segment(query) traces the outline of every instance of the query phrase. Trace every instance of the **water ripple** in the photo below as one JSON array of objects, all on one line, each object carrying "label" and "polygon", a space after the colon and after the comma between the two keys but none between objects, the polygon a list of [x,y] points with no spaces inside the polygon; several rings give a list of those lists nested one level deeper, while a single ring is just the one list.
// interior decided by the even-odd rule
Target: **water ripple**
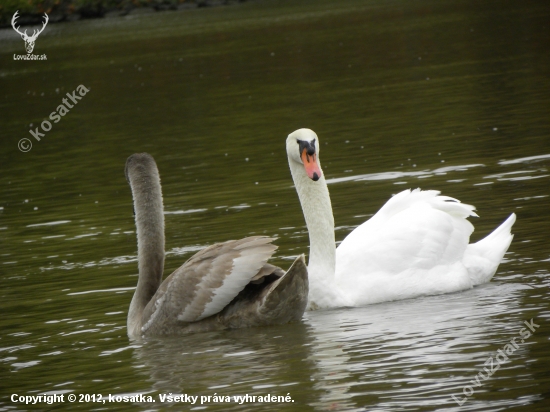
[{"label": "water ripple", "polygon": [[326,179],[327,184],[340,183],[350,181],[365,181],[388,180],[398,179],[406,177],[413,177],[424,178],[439,175],[445,175],[450,172],[454,172],[467,171],[473,168],[482,167],[486,166],[483,164],[466,164],[468,165],[448,166],[432,170],[412,171],[399,172],[395,171],[374,173],[336,178]]},{"label": "water ripple", "polygon": [[500,165],[508,165],[522,163],[533,163],[542,160],[550,159],[550,154],[544,154],[546,155],[541,155],[525,157],[511,160],[504,160],[499,162]]}]

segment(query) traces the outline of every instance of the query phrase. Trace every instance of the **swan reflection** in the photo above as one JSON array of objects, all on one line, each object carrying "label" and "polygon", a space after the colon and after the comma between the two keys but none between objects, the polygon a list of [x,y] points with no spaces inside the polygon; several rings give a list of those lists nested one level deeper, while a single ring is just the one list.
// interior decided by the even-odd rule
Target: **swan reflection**
[{"label": "swan reflection", "polygon": [[[151,384],[151,390],[158,393],[235,396],[250,395],[290,395],[295,402],[289,410],[299,410],[307,405],[314,410],[392,410],[409,407],[459,407],[450,395],[462,393],[462,389],[475,375],[488,356],[503,344],[502,335],[514,336],[523,321],[521,297],[524,285],[491,283],[465,292],[371,305],[366,307],[307,312],[302,322],[279,326],[202,333],[176,338],[158,338],[145,340],[132,350],[136,372],[145,375]],[[273,405],[234,402],[220,406],[209,402],[208,409],[231,410],[246,410],[253,406],[255,410],[272,410]],[[526,345],[505,368],[514,368],[525,364],[529,349]],[[498,373],[477,390],[479,394],[491,387],[502,388]],[[522,380],[534,381],[529,370],[523,370]],[[513,404],[511,399],[498,403]]]}]

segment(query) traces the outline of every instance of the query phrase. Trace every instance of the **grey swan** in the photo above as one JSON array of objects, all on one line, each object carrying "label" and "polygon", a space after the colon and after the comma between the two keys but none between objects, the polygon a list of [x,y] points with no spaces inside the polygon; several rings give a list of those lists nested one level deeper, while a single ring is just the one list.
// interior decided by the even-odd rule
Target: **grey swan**
[{"label": "grey swan", "polygon": [[152,156],[146,153],[131,155],[126,161],[125,174],[132,191],[138,244],[138,282],[129,309],[127,321],[127,330],[129,338],[137,338],[145,336],[176,335],[198,332],[278,324],[300,320],[307,304],[308,288],[308,276],[304,256],[299,256],[286,273],[281,269],[266,262],[278,247],[272,244],[275,239],[263,236],[253,236],[212,245],[198,252],[162,282],[165,254],[165,244],[163,203],[159,172]]}]

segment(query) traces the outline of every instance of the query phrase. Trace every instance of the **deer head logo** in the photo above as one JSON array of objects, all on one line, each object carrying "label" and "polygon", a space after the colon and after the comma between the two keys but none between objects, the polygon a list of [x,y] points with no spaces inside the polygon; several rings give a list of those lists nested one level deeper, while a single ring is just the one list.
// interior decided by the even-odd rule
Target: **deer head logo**
[{"label": "deer head logo", "polygon": [[34,48],[35,42],[40,33],[44,30],[49,20],[48,15],[44,13],[45,20],[41,29],[37,30],[33,30],[33,36],[28,36],[26,32],[19,31],[19,26],[16,27],[16,21],[18,17],[18,12],[17,10],[15,14],[14,14],[11,22],[14,29],[18,34],[20,34],[25,43],[25,47],[28,54],[31,54]]}]

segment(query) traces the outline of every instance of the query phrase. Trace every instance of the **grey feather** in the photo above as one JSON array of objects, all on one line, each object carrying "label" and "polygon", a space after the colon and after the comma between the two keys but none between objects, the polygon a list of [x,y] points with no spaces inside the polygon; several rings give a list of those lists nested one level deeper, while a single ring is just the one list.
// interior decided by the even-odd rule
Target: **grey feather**
[{"label": "grey feather", "polygon": [[133,193],[138,239],[139,280],[128,316],[128,333],[130,337],[149,335],[170,335],[204,331],[285,323],[301,319],[307,303],[308,287],[307,270],[303,256],[298,257],[286,274],[282,269],[266,262],[278,247],[271,243],[276,239],[263,236],[255,236],[216,244],[201,250],[176,270],[161,283],[164,260],[164,221],[162,217],[162,197],[158,170],[152,157],[146,153],[129,156],[125,172]]}]

